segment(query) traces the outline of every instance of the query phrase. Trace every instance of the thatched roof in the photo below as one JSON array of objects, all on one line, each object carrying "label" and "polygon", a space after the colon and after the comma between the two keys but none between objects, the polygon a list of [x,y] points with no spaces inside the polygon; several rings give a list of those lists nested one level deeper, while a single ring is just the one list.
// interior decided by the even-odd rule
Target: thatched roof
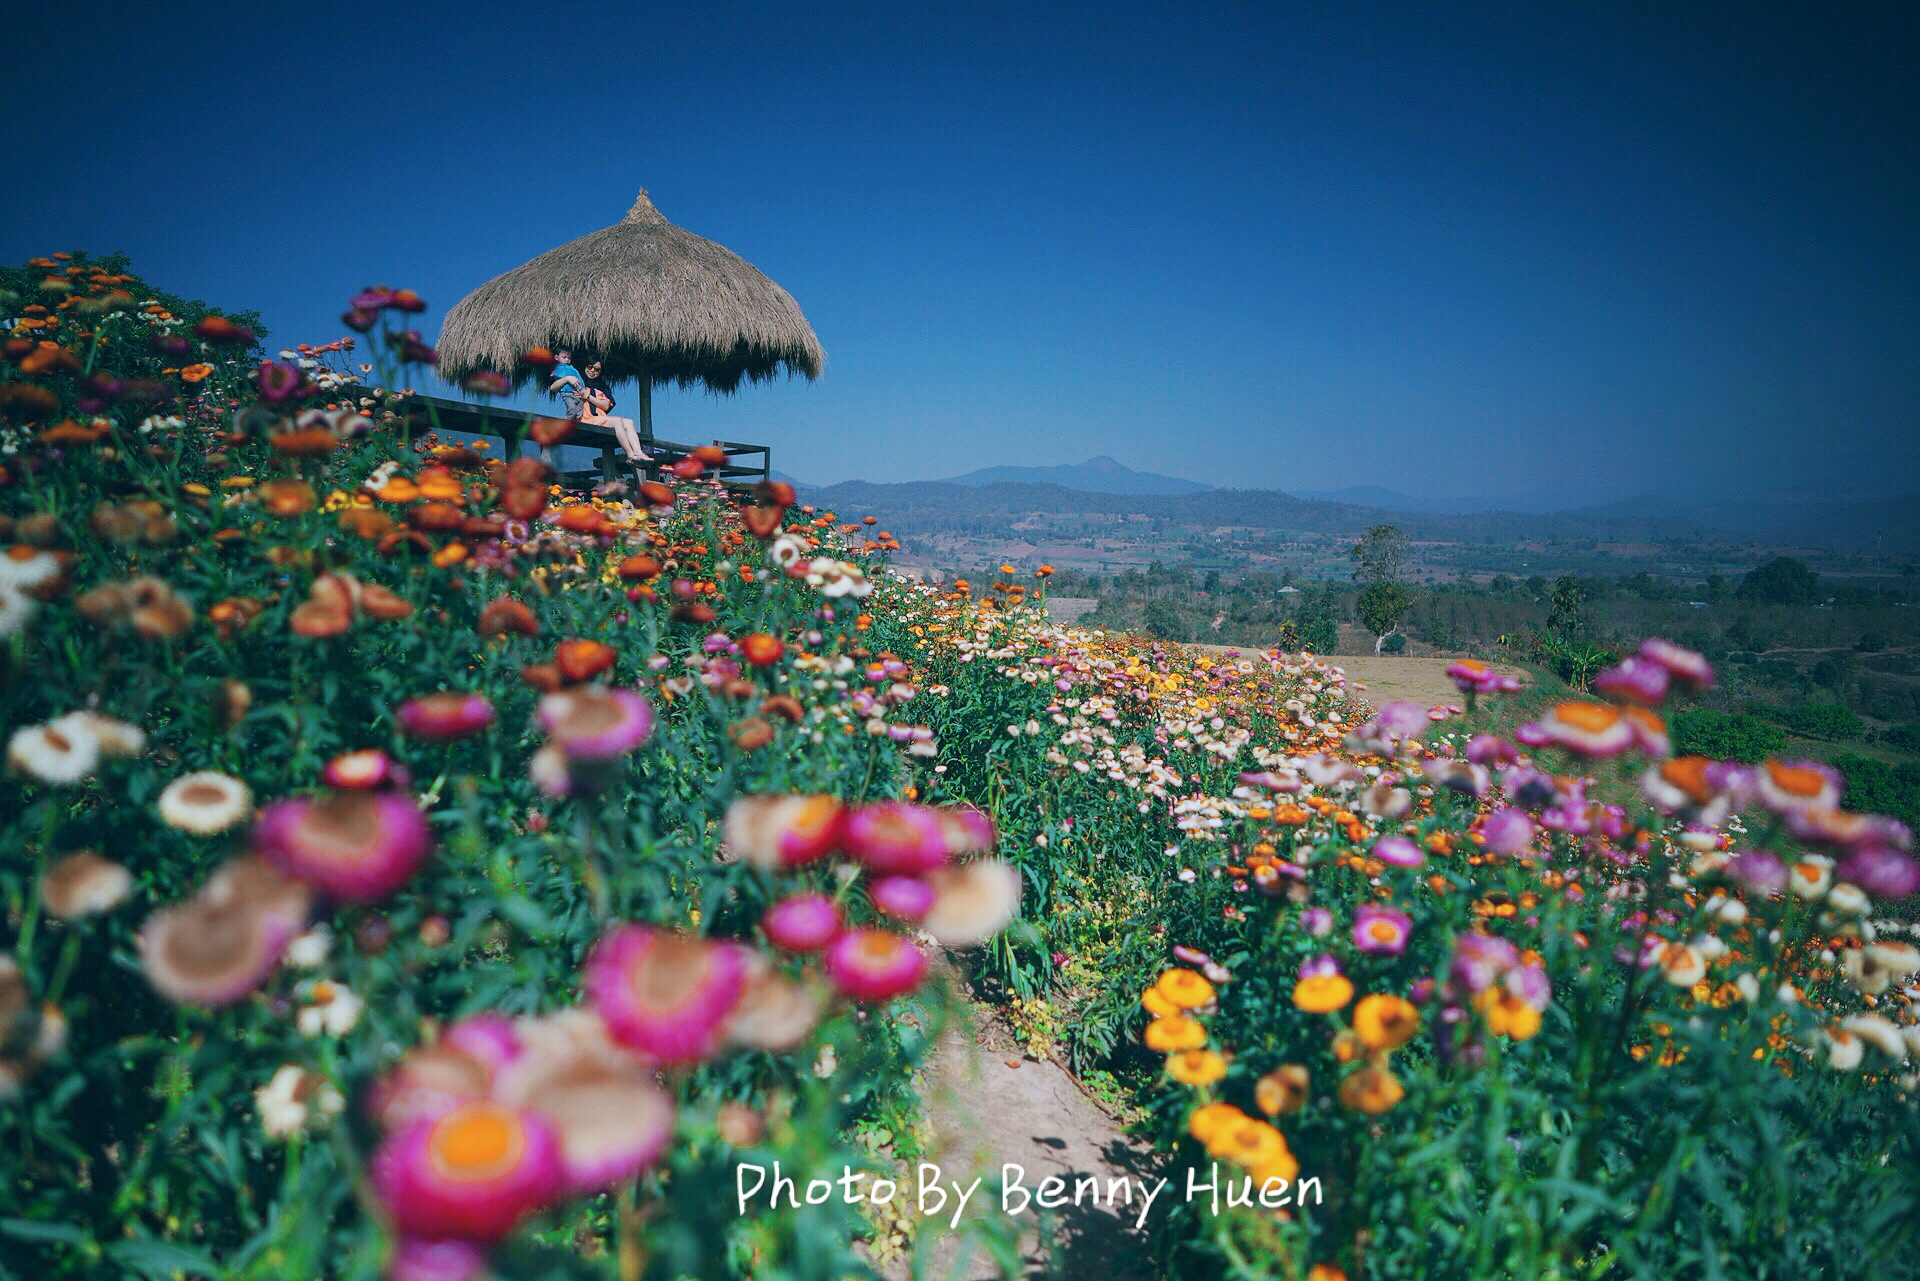
[{"label": "thatched roof", "polygon": [[644,188],[621,222],[569,242],[483,284],[448,312],[439,341],[439,369],[452,380],[486,368],[523,383],[534,375],[519,364],[521,354],[535,347],[570,348],[579,366],[598,356],[610,381],[644,378],[650,383],[700,384],[729,393],[744,379],[769,380],[781,365],[815,379],[821,372],[825,353],[791,295],[732,251],[671,224],[653,207]]}]

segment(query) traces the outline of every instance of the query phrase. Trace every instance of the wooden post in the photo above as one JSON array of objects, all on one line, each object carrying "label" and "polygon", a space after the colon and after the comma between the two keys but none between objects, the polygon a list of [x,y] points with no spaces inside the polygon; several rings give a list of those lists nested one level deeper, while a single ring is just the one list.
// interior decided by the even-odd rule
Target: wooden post
[{"label": "wooden post", "polygon": [[643,446],[651,443],[654,438],[651,401],[651,379],[644,371],[639,378],[637,394],[638,411],[636,418],[636,428]]}]

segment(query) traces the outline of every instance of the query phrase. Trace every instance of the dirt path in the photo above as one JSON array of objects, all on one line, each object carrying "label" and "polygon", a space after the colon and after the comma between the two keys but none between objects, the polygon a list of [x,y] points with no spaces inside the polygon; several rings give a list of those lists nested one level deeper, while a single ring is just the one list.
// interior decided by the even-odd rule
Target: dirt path
[{"label": "dirt path", "polygon": [[[1459,704],[1462,696],[1445,673],[1452,658],[1417,656],[1331,655],[1325,661],[1346,671],[1372,705],[1399,700],[1415,702],[1430,706],[1441,703]],[[1528,675],[1523,669],[1494,663],[1495,670],[1525,680]],[[1191,647],[1213,654],[1223,654],[1236,647],[1199,644]],[[1248,655],[1260,651],[1238,646],[1237,652]]]},{"label": "dirt path", "polygon": [[[958,1234],[949,1231],[946,1220],[930,1217],[919,1221],[925,1278],[947,1281],[983,1281],[1003,1275],[985,1246],[965,1232],[967,1225],[992,1218],[1007,1224],[998,1193],[1004,1166],[1020,1166],[1020,1183],[1031,1190],[1050,1177],[1095,1176],[1106,1189],[1109,1180],[1131,1179],[1135,1190],[1133,1205],[1070,1205],[1051,1211],[1029,1210],[1013,1218],[1023,1275],[1030,1278],[1097,1278],[1101,1281],[1148,1281],[1153,1275],[1135,1219],[1139,1212],[1139,1180],[1155,1181],[1147,1153],[1055,1063],[1026,1059],[985,1010],[975,1006],[973,1018],[947,1031],[928,1065],[924,1095],[934,1138],[929,1160],[940,1166],[944,1181],[984,1179]],[[886,1272],[895,1281],[911,1276],[911,1261],[902,1260]]]}]

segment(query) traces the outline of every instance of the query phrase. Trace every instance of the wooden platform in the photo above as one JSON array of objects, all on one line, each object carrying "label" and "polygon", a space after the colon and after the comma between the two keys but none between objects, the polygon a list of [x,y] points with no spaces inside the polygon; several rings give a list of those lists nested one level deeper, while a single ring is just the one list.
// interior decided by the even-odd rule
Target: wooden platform
[{"label": "wooden platform", "polygon": [[[501,441],[505,458],[536,449],[524,436],[531,417],[528,410],[464,402],[415,392],[404,395],[372,388],[381,394],[383,406],[408,417],[413,430],[466,435]],[[652,459],[638,470],[630,466],[612,428],[580,422],[561,448],[582,448],[598,451],[597,467],[561,472],[562,483],[585,488],[604,481],[632,477],[637,470],[645,479],[661,479],[664,468],[686,457],[700,445],[657,439],[642,429],[641,442]],[[712,443],[726,454],[726,463],[708,469],[730,485],[749,486],[771,478],[771,458],[769,446],[715,439]],[[505,451],[510,443],[519,446],[512,455]],[[539,450],[551,462],[553,450]]]}]

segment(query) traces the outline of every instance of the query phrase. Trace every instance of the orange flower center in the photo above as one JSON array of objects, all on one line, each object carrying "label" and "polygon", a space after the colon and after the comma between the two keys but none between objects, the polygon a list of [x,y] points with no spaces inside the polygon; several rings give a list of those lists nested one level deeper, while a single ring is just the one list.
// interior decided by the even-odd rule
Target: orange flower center
[{"label": "orange flower center", "polygon": [[505,1109],[482,1102],[467,1105],[450,1114],[436,1125],[429,1142],[435,1164],[456,1177],[476,1178],[496,1174],[510,1166],[518,1156],[522,1141],[522,1133],[517,1119]]}]

